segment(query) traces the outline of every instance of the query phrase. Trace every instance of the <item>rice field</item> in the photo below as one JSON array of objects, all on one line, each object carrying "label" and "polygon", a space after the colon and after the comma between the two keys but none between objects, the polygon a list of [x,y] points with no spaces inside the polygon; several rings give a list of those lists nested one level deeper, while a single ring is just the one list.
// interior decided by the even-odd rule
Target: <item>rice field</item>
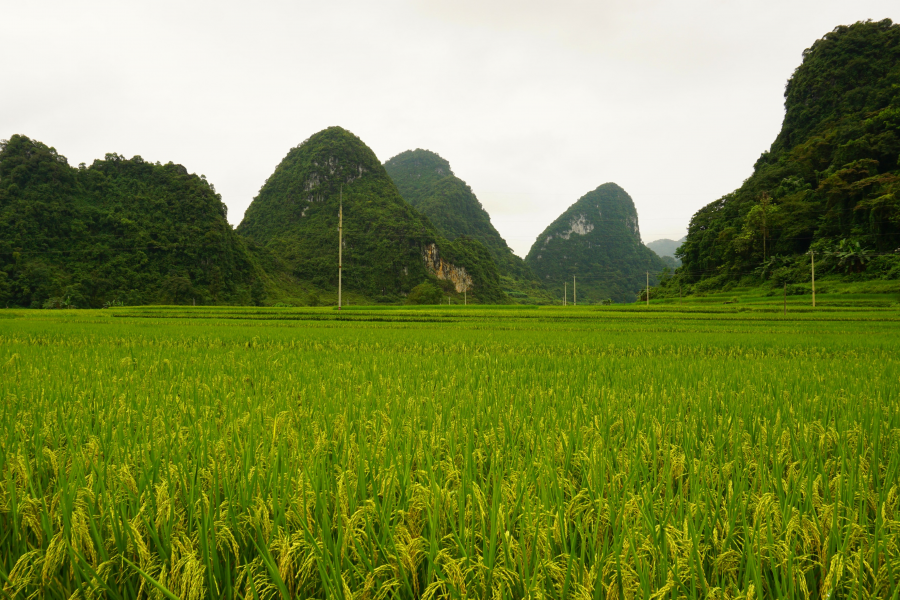
[{"label": "rice field", "polygon": [[363,309],[140,308],[97,311],[0,311],[0,589],[5,598],[181,598],[504,599],[509,598],[708,599],[811,598],[898,598],[900,570],[900,311],[895,309],[765,310],[685,307]]}]

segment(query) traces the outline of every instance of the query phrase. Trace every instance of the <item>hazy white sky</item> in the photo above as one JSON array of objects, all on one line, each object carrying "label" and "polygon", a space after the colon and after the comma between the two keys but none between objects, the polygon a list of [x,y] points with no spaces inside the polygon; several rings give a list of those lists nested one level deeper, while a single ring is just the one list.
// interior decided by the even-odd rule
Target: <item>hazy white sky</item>
[{"label": "hazy white sky", "polygon": [[801,60],[802,51],[835,26],[867,19],[900,18],[897,0],[699,0],[535,1],[450,0],[191,2],[52,1],[34,2],[0,0],[0,49],[4,58],[0,89],[0,139],[21,133],[55,147],[75,166],[113,152],[155,161],[180,163],[214,183],[229,208],[229,219],[236,225],[262,184],[290,148],[326,126],[341,125],[361,137],[383,161],[406,149],[425,148],[440,153],[471,186],[514,251],[524,256],[542,229],[585,193],[610,180],[623,186],[636,201],[643,240],[681,237],[694,211],[739,186],[781,128],[784,83]]}]

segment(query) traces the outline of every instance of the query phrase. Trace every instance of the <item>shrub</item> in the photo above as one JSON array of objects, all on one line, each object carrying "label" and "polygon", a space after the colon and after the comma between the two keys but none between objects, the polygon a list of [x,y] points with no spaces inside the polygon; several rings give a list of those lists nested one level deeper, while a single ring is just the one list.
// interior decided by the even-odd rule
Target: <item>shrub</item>
[{"label": "shrub", "polygon": [[412,289],[406,299],[406,304],[428,305],[431,304],[441,304],[443,297],[441,289],[428,282],[423,282]]}]

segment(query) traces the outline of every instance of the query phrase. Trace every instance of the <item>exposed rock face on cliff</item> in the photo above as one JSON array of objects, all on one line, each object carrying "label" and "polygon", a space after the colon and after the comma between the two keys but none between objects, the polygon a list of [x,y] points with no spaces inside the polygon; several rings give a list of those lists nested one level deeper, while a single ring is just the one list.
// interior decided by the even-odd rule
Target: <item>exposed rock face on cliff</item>
[{"label": "exposed rock face on cliff", "polygon": [[661,259],[651,250],[641,243],[637,214],[632,199],[622,188],[613,183],[606,183],[581,198],[554,221],[536,240],[525,261],[551,291],[561,298],[567,283],[571,303],[573,278],[576,278],[578,303],[595,303],[610,299],[617,302],[633,302],[638,292],[646,286],[646,273],[650,273],[651,285],[656,281],[656,276],[665,266]]},{"label": "exposed rock face on cliff", "polygon": [[463,267],[456,266],[443,259],[440,255],[436,244],[427,244],[423,250],[423,257],[427,268],[433,272],[438,279],[452,282],[457,293],[462,293],[468,291],[472,286],[472,278]]},{"label": "exposed rock face on cliff", "polygon": [[425,217],[404,200],[374,153],[358,137],[339,127],[331,127],[316,134],[289,152],[266,182],[248,209],[238,229],[239,233],[269,248],[288,263],[297,277],[324,288],[337,287],[338,248],[337,233],[339,206],[343,202],[343,285],[371,297],[397,300],[423,281],[440,279],[439,271],[426,264],[424,248],[434,247],[443,261],[445,274],[461,269],[469,275],[469,284],[477,301],[499,302],[504,300],[492,261],[466,240],[447,241]]}]

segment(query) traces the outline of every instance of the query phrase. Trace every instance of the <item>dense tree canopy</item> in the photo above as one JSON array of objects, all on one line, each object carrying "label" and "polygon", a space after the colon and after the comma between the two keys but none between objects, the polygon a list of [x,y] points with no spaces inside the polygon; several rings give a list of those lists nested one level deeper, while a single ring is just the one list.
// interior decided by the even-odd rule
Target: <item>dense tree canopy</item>
[{"label": "dense tree canopy", "polygon": [[182,165],[150,163],[138,156],[128,159],[113,153],[87,167],[74,168],[53,148],[17,134],[0,145],[0,301],[3,305],[95,307],[119,303],[249,303],[262,298],[262,275],[253,258],[226,220],[226,209],[215,189],[202,177],[190,174]]},{"label": "dense tree canopy", "polygon": [[[687,239],[679,251],[684,264],[679,274],[683,281],[757,279],[790,280],[808,276],[810,251],[818,253],[817,272],[832,272],[864,277],[900,277],[900,261],[889,255],[900,246],[900,43],[900,26],[888,20],[838,27],[805,51],[803,61],[785,87],[785,116],[781,133],[756,163],[752,176],[736,191],[704,207],[693,216]],[[864,269],[839,258],[851,246],[870,259]]]},{"label": "dense tree canopy", "polygon": [[427,281],[414,287],[410,292],[406,299],[406,304],[425,305],[433,305],[442,304],[444,299],[444,294],[440,288]]}]

